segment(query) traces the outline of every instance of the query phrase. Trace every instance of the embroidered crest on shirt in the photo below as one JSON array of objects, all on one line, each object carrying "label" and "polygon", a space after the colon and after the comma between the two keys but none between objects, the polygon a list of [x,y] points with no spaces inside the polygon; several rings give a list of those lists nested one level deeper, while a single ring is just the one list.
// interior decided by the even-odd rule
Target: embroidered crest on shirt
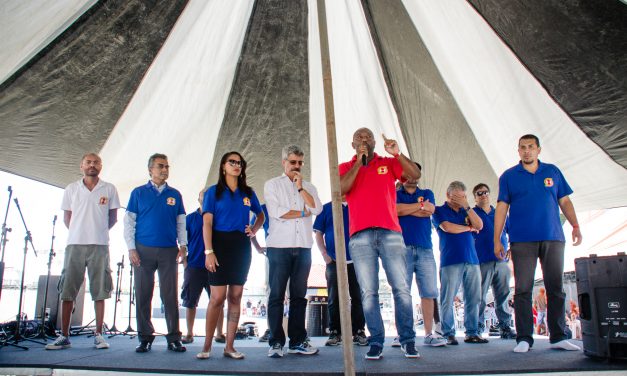
[{"label": "embroidered crest on shirt", "polygon": [[388,170],[387,166],[379,166],[377,170],[378,174],[387,174]]},{"label": "embroidered crest on shirt", "polygon": [[176,203],[176,199],[173,197],[168,197],[167,200],[167,205],[174,206]]},{"label": "embroidered crest on shirt", "polygon": [[103,196],[101,197],[100,197],[99,201],[99,205],[107,205],[108,201],[108,198]]},{"label": "embroidered crest on shirt", "polygon": [[251,203],[249,198],[248,197],[244,197],[243,200],[243,204],[246,206],[251,206]]},{"label": "embroidered crest on shirt", "polygon": [[555,184],[554,183],[552,178],[546,178],[545,177],[544,182],[545,187],[551,187]]}]

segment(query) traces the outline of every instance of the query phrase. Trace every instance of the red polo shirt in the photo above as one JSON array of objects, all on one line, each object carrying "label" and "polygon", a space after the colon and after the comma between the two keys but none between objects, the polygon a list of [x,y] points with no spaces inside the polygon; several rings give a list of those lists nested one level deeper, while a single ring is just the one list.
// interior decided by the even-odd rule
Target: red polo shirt
[{"label": "red polo shirt", "polygon": [[[350,236],[366,228],[378,227],[400,232],[401,230],[396,210],[396,195],[395,182],[400,179],[403,171],[401,164],[396,158],[378,156],[375,152],[373,159],[367,165],[360,168],[351,189],[346,195],[349,211]],[[339,173],[341,177],[345,174],[355,165],[357,156],[354,156],[351,161],[339,164]]]}]

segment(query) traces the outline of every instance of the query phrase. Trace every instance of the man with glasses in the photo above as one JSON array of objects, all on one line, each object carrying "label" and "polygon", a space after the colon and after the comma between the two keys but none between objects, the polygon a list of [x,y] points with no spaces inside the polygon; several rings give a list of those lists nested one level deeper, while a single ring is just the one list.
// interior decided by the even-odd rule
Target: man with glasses
[{"label": "man with glasses", "polygon": [[[490,203],[490,190],[487,184],[481,183],[472,188],[476,205],[474,211],[481,219],[484,227],[477,233],[473,233],[477,255],[480,264],[481,278],[481,298],[479,309],[478,332],[483,333],[485,326],[485,318],[484,314],[488,290],[491,285],[495,302],[495,310],[498,321],[497,327],[499,328],[500,337],[504,339],[516,339],[516,333],[510,328],[511,316],[508,303],[510,276],[510,271],[507,259],[501,260],[494,255],[494,221],[495,209]],[[506,220],[505,231],[503,231],[500,240],[504,247],[508,247],[507,230],[508,219]]]},{"label": "man with glasses", "polygon": [[289,145],[282,149],[282,163],[284,174],[265,182],[264,193],[271,231],[266,239],[267,255],[269,262],[269,277],[270,293],[268,301],[268,321],[271,334],[269,341],[270,348],[267,356],[274,358],[282,358],[286,337],[282,326],[283,316],[283,304],[287,285],[289,279],[289,311],[288,328],[289,344],[288,353],[307,355],[317,354],[318,350],[309,344],[305,324],[307,282],[311,265],[311,248],[313,244],[312,229],[312,215],[318,215],[322,210],[322,205],[318,197],[317,191],[313,184],[303,180],[301,170],[304,164],[304,152],[299,146]]},{"label": "man with glasses", "polygon": [[[494,235],[494,253],[497,258],[506,259],[511,254],[514,268],[515,284],[514,310],[516,318],[517,344],[513,352],[527,353],[533,344],[532,292],[537,260],[540,260],[548,299],[547,312],[547,321],[550,338],[551,348],[565,350],[576,351],[581,349],[567,340],[565,318],[565,294],[563,290],[563,271],[565,238],[560,219],[560,209],[572,227],[572,239],[575,246],[581,244],[582,236],[574,207],[568,196],[573,192],[559,169],[554,165],[540,162],[538,158],[541,149],[538,137],[528,133],[520,138],[518,144],[519,163],[504,172],[499,179],[499,193],[495,216]],[[504,228],[508,210],[510,219],[509,233],[510,241],[510,250],[506,252],[499,239]]]},{"label": "man with glasses", "polygon": [[394,140],[384,138],[384,149],[393,157],[382,157],[374,153],[375,141],[372,131],[367,128],[361,128],[354,132],[352,146],[356,152],[351,161],[339,164],[341,192],[345,194],[349,209],[350,225],[349,229],[350,237],[349,247],[361,291],[363,309],[370,335],[368,342],[370,346],[365,359],[379,360],[382,356],[385,333],[379,302],[378,287],[379,257],[393,291],[395,311],[395,320],[402,350],[407,358],[416,358],[420,356],[415,348],[415,337],[412,300],[407,280],[406,251],[397,214],[395,181],[400,180],[403,173],[414,180],[420,178],[420,172],[414,162],[400,153],[399,144]]},{"label": "man with glasses", "polygon": [[169,164],[165,154],[153,154],[148,161],[149,182],[134,189],[131,193],[126,213],[124,235],[129,251],[129,258],[135,270],[136,314],[139,344],[136,348],[136,352],[143,353],[150,351],[154,337],[154,328],[151,321],[151,304],[154,288],[154,272],[158,271],[159,279],[160,295],[164,304],[167,329],[166,339],[168,343],[168,349],[175,352],[183,352],[187,349],[182,345],[179,327],[177,268],[177,258],[183,260],[186,254],[187,237],[186,232],[186,218],[181,194],[165,182],[169,176]]}]

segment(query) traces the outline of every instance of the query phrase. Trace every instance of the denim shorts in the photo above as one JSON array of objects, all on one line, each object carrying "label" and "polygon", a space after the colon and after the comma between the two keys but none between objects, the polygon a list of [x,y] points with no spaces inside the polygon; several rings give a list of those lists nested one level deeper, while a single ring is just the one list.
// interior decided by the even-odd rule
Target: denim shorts
[{"label": "denim shorts", "polygon": [[433,249],[424,248],[410,245],[406,247],[407,251],[406,258],[407,256],[408,285],[411,287],[413,275],[415,274],[416,281],[418,288],[419,294],[421,298],[430,298],[435,299],[438,297],[439,293],[437,285],[437,272]]}]

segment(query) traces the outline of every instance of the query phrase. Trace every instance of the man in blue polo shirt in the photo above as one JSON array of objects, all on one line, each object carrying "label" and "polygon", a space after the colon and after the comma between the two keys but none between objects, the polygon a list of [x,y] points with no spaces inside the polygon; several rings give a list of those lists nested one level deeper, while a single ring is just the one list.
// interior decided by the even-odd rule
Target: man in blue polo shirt
[{"label": "man in blue polo shirt", "polygon": [[[205,266],[204,242],[202,230],[203,226],[202,207],[204,194],[207,189],[203,189],[199,194],[198,201],[200,205],[198,209],[186,217],[186,229],[188,241],[188,250],[187,255],[183,262],[184,266],[184,278],[181,295],[182,303],[181,305],[186,308],[186,313],[187,333],[182,339],[183,344],[193,343],[194,339],[193,330],[198,303],[203,290],[207,291],[207,295],[210,296],[209,273]],[[224,343],[226,338],[223,332],[223,327],[224,315],[222,311],[218,317],[214,339],[218,343]]]},{"label": "man in blue polo shirt", "polygon": [[[510,276],[510,270],[507,260],[500,260],[494,254],[494,220],[495,210],[490,203],[490,190],[487,184],[481,183],[473,187],[473,193],[476,204],[474,210],[482,220],[483,224],[482,230],[473,234],[475,241],[475,246],[480,265],[481,275],[481,301],[479,307],[479,333],[483,332],[485,325],[484,311],[489,287],[492,286],[495,303],[495,310],[498,321],[497,325],[502,339],[516,339],[516,333],[510,329],[511,316],[508,303]],[[506,221],[506,231],[503,231],[500,240],[504,247],[508,246],[507,231],[507,219]]]},{"label": "man in blue polo shirt", "polygon": [[[431,346],[442,346],[447,343],[441,336],[433,334],[433,328],[435,301],[438,295],[437,282],[437,271],[431,237],[431,216],[435,210],[435,199],[432,190],[418,188],[418,179],[414,179],[404,174],[405,180],[401,188],[397,192],[397,212],[404,240],[407,250],[407,278],[408,286],[411,286],[414,273],[420,296],[425,332],[424,344]],[[416,163],[417,169],[422,170],[420,164]]]},{"label": "man in blue polo shirt", "polygon": [[129,250],[129,258],[135,269],[136,314],[139,344],[135,351],[141,353],[150,351],[154,337],[154,328],[151,321],[151,304],[154,288],[154,273],[158,270],[160,293],[165,309],[165,316],[168,333],[166,335],[169,350],[176,352],[183,352],[187,350],[181,343],[181,333],[179,329],[177,266],[177,257],[182,260],[185,256],[187,242],[185,212],[181,194],[166,183],[169,173],[169,166],[167,156],[160,154],[154,154],[149,158],[148,165],[150,180],[147,184],[135,188],[131,193],[124,222],[125,222],[124,236]]},{"label": "man in blue polo shirt", "polygon": [[[332,206],[332,202],[324,204],[321,214],[317,216],[313,226],[316,242],[326,264],[325,276],[327,281],[329,322],[330,337],[324,345],[328,346],[338,346],[342,340],[340,320],[339,300],[334,232]],[[365,319],[361,299],[360,287],[358,283],[350,253],[347,248],[346,253],[349,292],[351,299],[351,316],[353,343],[362,346],[367,346],[368,342],[365,332]],[[343,201],[342,208],[343,212],[345,244],[349,243],[349,232],[348,205]]]},{"label": "man in blue polo shirt", "polygon": [[443,335],[447,338],[447,345],[457,345],[458,342],[455,337],[454,300],[460,286],[463,285],[464,316],[465,338],[464,343],[485,343],[489,342],[478,334],[478,308],[480,300],[481,279],[479,265],[473,238],[471,233],[480,231],[483,226],[482,220],[469,205],[466,196],[466,187],[461,181],[453,181],[447,189],[447,201],[441,206],[436,207],[432,220],[440,238],[441,318]]},{"label": "man in blue polo shirt", "polygon": [[[565,294],[563,290],[563,270],[565,239],[559,215],[561,209],[564,215],[573,228],[572,237],[575,246],[580,244],[582,239],[574,207],[568,196],[573,192],[559,169],[551,164],[541,163],[538,158],[541,151],[539,140],[537,136],[529,134],[521,137],[518,144],[519,164],[505,171],[499,179],[499,193],[494,226],[494,254],[500,259],[505,259],[511,254],[514,268],[515,284],[514,310],[516,317],[517,345],[513,351],[523,353],[528,351],[533,344],[532,292],[535,272],[538,258],[541,265],[548,299],[547,320],[550,337],[551,348],[576,351],[579,347],[567,341],[565,318]],[[509,231],[510,249],[507,253],[499,240],[504,227],[508,210],[510,221]]]}]

